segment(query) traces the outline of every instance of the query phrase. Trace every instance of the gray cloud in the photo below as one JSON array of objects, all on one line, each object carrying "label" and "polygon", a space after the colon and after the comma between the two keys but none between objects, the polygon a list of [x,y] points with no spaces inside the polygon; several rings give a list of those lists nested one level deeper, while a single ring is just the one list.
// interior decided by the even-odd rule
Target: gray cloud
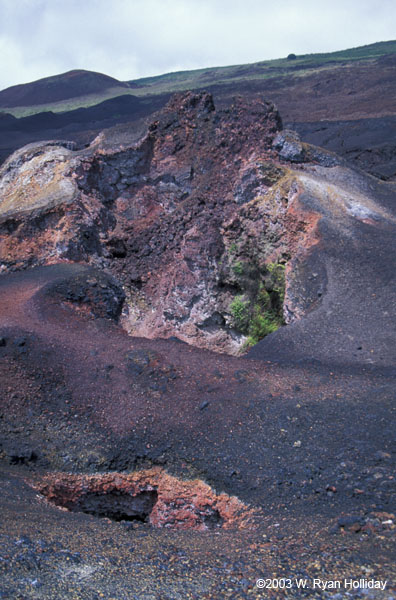
[{"label": "gray cloud", "polygon": [[2,61],[0,88],[77,68],[81,68],[103,72],[123,80],[131,79],[178,70],[244,63],[285,56],[290,52],[305,53],[337,50],[393,38],[396,19],[396,3],[392,0],[277,0],[122,0],[0,0],[0,50]]}]

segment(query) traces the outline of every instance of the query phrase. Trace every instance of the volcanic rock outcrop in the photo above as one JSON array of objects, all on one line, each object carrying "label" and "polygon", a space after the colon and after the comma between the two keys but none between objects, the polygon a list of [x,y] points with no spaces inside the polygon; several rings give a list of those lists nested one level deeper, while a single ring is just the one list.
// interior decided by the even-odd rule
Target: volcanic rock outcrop
[{"label": "volcanic rock outcrop", "polygon": [[329,165],[338,164],[336,158],[304,146],[288,132],[281,134],[281,119],[273,105],[261,100],[248,105],[238,98],[230,108],[216,112],[211,95],[187,93],[175,96],[139,138],[134,131],[112,131],[100,135],[87,150],[77,151],[63,142],[34,144],[18,151],[7,160],[0,172],[0,270],[4,272],[63,261],[86,262],[112,272],[122,283],[127,300],[122,323],[131,334],[152,338],[176,336],[195,345],[235,354],[244,346],[253,344],[284,322],[290,322],[318,302],[318,296],[303,299],[289,274],[317,241],[316,227],[318,215],[302,208],[299,198],[303,183],[291,166],[311,160]]},{"label": "volcanic rock outcrop", "polygon": [[[282,130],[281,118],[272,104],[258,100],[249,105],[237,99],[230,109],[216,111],[209,93],[176,95],[140,137],[137,132],[115,130],[101,134],[87,150],[77,151],[67,143],[55,142],[27,146],[10,157],[0,170],[0,268],[2,272],[65,261],[89,263],[110,272],[121,282],[126,298],[122,319],[125,330],[136,336],[154,338],[175,336],[197,346],[235,354],[255,343],[284,324],[291,324],[321,305],[332,273],[345,270],[342,263],[335,267],[334,253],[363,226],[359,240],[388,227],[393,218],[384,206],[377,205],[378,185],[346,167],[341,158],[300,142],[297,133]],[[362,271],[362,282],[368,269]]]},{"label": "volcanic rock outcrop", "polygon": [[[257,595],[256,577],[270,572],[275,577],[360,577],[362,572],[391,581],[390,546],[394,532],[393,406],[395,383],[395,186],[352,169],[337,156],[305,144],[291,130],[282,131],[279,116],[272,105],[261,101],[247,107],[237,100],[230,110],[216,111],[208,94],[188,94],[176,97],[144,132],[119,128],[99,136],[87,150],[77,150],[65,143],[43,143],[20,150],[2,167],[0,211],[0,447],[1,513],[0,592],[7,597],[123,597],[243,599]],[[259,340],[245,357],[227,356]],[[191,344],[223,351],[216,354]],[[302,598],[297,587],[291,597]]]},{"label": "volcanic rock outcrop", "polygon": [[237,528],[252,527],[255,511],[250,509],[235,497],[231,497],[226,494],[217,494],[202,481],[181,481],[158,468],[129,474],[115,473],[90,476],[77,476],[61,474],[50,476],[35,486],[49,501],[73,511],[79,511],[116,520],[134,520],[147,521],[155,527],[170,527],[178,529],[193,529],[203,531],[214,528]]}]

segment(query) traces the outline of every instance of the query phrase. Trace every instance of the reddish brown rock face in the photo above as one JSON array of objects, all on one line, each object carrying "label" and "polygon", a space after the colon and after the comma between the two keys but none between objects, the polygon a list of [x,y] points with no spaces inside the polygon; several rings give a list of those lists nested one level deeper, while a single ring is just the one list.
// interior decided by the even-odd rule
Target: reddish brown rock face
[{"label": "reddish brown rock face", "polygon": [[[127,143],[128,133],[111,138],[102,134],[86,151],[74,152],[58,146],[43,145],[19,151],[1,169],[0,238],[0,270],[5,271],[62,261],[87,262],[111,271],[123,285],[127,300],[122,319],[125,329],[134,335],[152,338],[176,336],[194,345],[237,354],[246,342],[252,318],[265,288],[266,309],[289,322],[305,312],[310,303],[298,308],[298,294],[291,288],[290,273],[317,241],[316,227],[319,215],[307,210],[298,200],[302,190],[297,173],[282,165],[282,142],[273,143],[281,128],[280,117],[272,104],[257,100],[249,104],[237,100],[229,110],[216,111],[210,94],[187,94],[175,96],[138,141]],[[270,275],[274,265],[287,266],[285,280],[287,305],[283,310],[284,290],[273,286]],[[248,308],[244,327],[239,323],[232,309],[235,298]]]},{"label": "reddish brown rock face", "polygon": [[36,487],[50,502],[73,511],[79,511],[116,520],[146,521],[155,527],[169,527],[177,529],[192,529],[204,531],[208,529],[219,528],[229,529],[252,528],[259,511],[250,508],[239,500],[224,493],[218,494],[201,480],[183,481],[173,477],[160,468],[128,474],[112,473],[101,475],[86,476],[63,474],[47,476],[43,482],[38,483]]}]

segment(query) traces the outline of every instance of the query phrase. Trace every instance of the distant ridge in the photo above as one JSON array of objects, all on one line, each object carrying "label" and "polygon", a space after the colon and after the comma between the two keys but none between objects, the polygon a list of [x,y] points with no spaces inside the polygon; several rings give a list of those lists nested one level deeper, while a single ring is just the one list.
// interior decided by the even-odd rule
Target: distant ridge
[{"label": "distant ridge", "polygon": [[[331,70],[330,77],[342,78],[346,86],[355,84],[345,71],[346,67],[353,67],[352,79],[359,70],[372,69],[361,77],[362,82],[367,77],[367,85],[372,87],[377,65],[381,69],[394,67],[396,60],[396,39],[333,52],[298,55],[293,54],[294,59],[290,60],[286,57],[252,63],[218,67],[212,67],[168,73],[123,82],[102,73],[84,70],[74,70],[28,83],[12,86],[0,92],[0,111],[7,112],[18,118],[32,115],[39,112],[66,112],[81,108],[87,108],[121,95],[129,94],[150,100],[155,96],[163,96],[165,100],[171,93],[189,90],[206,90],[215,93],[216,97],[230,97],[235,94],[261,93],[278,104],[285,119],[295,119],[296,115],[283,108],[283,90],[296,85],[306,89],[312,98],[310,87],[313,81],[315,95],[318,83],[323,88],[320,71]],[[375,89],[372,95],[376,98],[384,92]],[[393,97],[393,91],[388,90],[384,95],[388,98]],[[326,112],[318,118],[335,118]],[[393,114],[394,110],[386,107],[383,112]],[[349,112],[344,118],[355,117],[356,109],[353,114]],[[327,98],[329,89],[324,93]],[[358,88],[353,93],[362,91]],[[300,114],[296,120],[301,120]]]},{"label": "distant ridge", "polygon": [[201,89],[205,87],[216,85],[224,86],[244,82],[248,83],[253,82],[258,83],[272,79],[298,74],[302,76],[319,68],[341,66],[347,63],[356,63],[360,61],[371,61],[385,56],[394,57],[396,53],[396,40],[391,40],[328,53],[316,53],[300,55],[295,55],[295,60],[290,60],[286,57],[277,59],[265,60],[253,63],[179,71],[127,81],[137,95],[141,95],[181,91],[188,89]]},{"label": "distant ridge", "polygon": [[238,95],[248,101],[262,97],[274,103],[281,114],[285,127],[297,131],[303,141],[327,148],[343,156],[356,166],[381,179],[396,181],[396,39],[333,52],[300,55],[293,53],[294,47],[289,47],[290,54],[282,58],[238,65],[206,68],[189,71],[182,71],[122,82],[110,76],[85,70],[75,70],[29,83],[8,88],[0,92],[0,163],[15,150],[28,143],[41,140],[72,140],[80,146],[89,143],[100,131],[115,126],[132,127],[165,105],[171,94],[188,90],[211,92],[217,108],[228,108]]},{"label": "distant ridge", "polygon": [[0,92],[0,107],[16,107],[23,106],[38,105],[70,99],[91,94],[98,94],[112,88],[129,87],[127,83],[120,82],[116,79],[104,74],[85,70],[73,70],[59,75],[43,78],[30,83],[12,86]]}]

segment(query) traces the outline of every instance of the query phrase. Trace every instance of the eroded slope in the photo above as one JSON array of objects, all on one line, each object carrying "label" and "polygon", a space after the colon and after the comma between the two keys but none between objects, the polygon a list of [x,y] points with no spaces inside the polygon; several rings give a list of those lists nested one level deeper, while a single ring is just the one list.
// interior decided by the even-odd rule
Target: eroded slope
[{"label": "eroded slope", "polygon": [[[123,597],[181,598],[242,599],[257,597],[256,578],[272,573],[278,577],[308,577],[308,595],[326,600],[328,593],[312,589],[312,578],[367,577],[390,581],[387,589],[373,598],[391,598],[392,540],[395,531],[393,451],[395,370],[395,253],[394,188],[349,169],[337,157],[301,144],[291,132],[280,132],[277,113],[263,102],[251,116],[238,103],[231,112],[217,114],[208,95],[177,97],[140,140],[103,136],[83,153],[46,145],[25,150],[7,165],[4,176],[0,290],[0,441],[2,540],[0,567],[4,597],[30,596]],[[193,343],[235,352],[271,307],[272,320],[282,312],[287,324],[255,346],[247,358],[227,356],[168,339],[146,339],[127,335],[118,322],[145,334],[183,337]],[[46,197],[46,189],[58,189],[66,180],[73,194]],[[289,597],[304,598],[305,592],[293,587]],[[59,505],[51,506],[37,490]]]},{"label": "eroded slope", "polygon": [[378,204],[378,196],[392,194],[391,186],[384,187],[384,194],[375,182],[348,169],[336,156],[303,144],[293,132],[281,130],[281,119],[272,104],[257,100],[247,105],[239,98],[230,109],[216,110],[211,95],[190,93],[175,96],[139,138],[134,131],[120,130],[100,135],[87,150],[75,151],[59,145],[40,144],[18,151],[1,167],[0,266],[2,272],[63,261],[86,262],[109,271],[121,282],[127,299],[122,322],[129,333],[151,338],[174,336],[198,346],[234,354],[252,345],[285,323],[291,323],[322,305],[334,261],[329,248],[339,248],[345,238],[357,239],[353,247],[359,253],[367,243],[376,243],[372,235],[393,229],[394,218],[386,207]]}]

